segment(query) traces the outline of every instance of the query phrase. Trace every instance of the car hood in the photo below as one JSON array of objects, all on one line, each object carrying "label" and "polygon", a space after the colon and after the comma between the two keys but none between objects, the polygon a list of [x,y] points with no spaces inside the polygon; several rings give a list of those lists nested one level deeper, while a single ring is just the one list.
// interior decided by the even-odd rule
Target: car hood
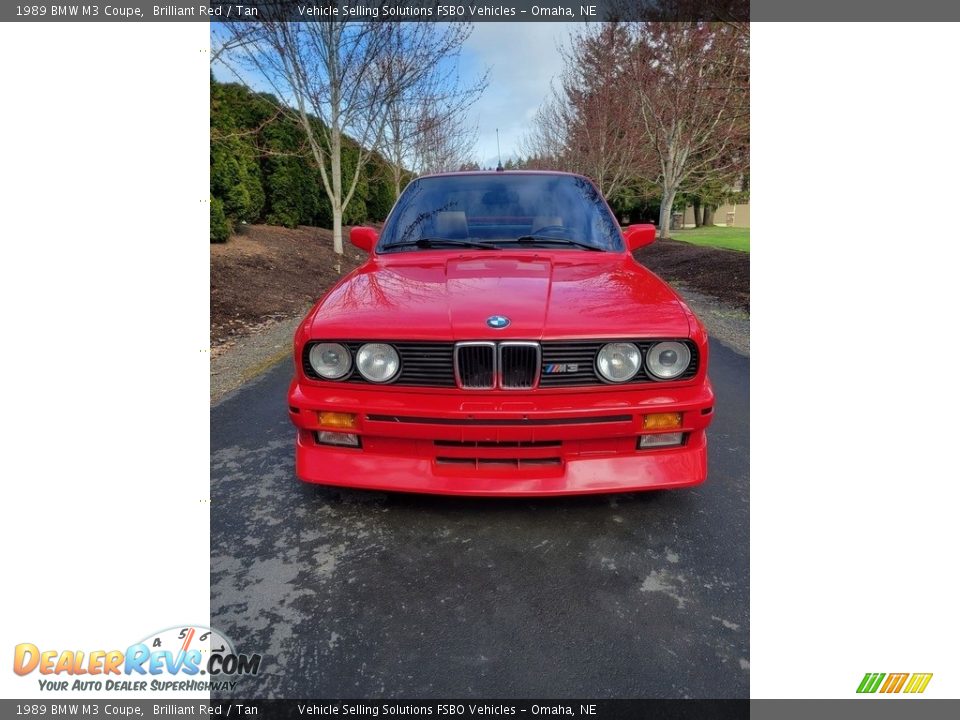
[{"label": "car hood", "polygon": [[[544,254],[483,251],[479,253],[411,253],[375,258],[342,280],[321,300],[303,328],[312,338],[446,340],[524,338],[687,337],[690,330],[686,307],[666,284],[627,255],[574,252]],[[503,315],[511,321],[505,329],[490,329],[486,320],[493,315]]]}]

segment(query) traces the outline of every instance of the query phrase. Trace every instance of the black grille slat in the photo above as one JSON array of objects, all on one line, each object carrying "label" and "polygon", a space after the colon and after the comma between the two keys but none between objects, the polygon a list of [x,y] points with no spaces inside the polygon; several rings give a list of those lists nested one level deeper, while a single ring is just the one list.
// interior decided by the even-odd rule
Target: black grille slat
[{"label": "black grille slat", "polygon": [[[431,387],[456,387],[453,369],[453,345],[449,343],[403,342],[394,342],[385,341],[392,345],[399,354],[401,367],[397,378],[391,384]],[[302,361],[305,373],[313,379],[320,379],[310,368],[308,357],[312,343],[305,344]],[[355,361],[354,366],[346,382],[362,384],[371,384],[357,371]],[[341,343],[346,346],[355,360],[357,352],[364,342],[347,341]]]},{"label": "black grille slat", "polygon": [[[597,341],[550,341],[541,343],[542,366],[539,387],[571,387],[607,384],[595,370],[595,357],[603,345],[617,340],[601,340]],[[691,361],[689,366],[677,380],[686,380],[695,376],[699,366],[699,356],[695,343],[682,340],[691,351]],[[641,340],[628,340],[636,344],[645,358],[648,350],[661,339]],[[637,376],[622,385],[655,382],[642,367]],[[548,372],[548,365],[570,365],[578,365],[576,372]]]},{"label": "black grille slat", "polygon": [[[458,358],[465,367],[460,368],[460,377],[486,381],[480,385],[463,384],[469,389],[489,389],[494,385],[493,364],[495,353],[501,354],[499,372],[503,389],[566,388],[608,385],[598,375],[594,366],[596,355],[604,344],[615,340],[585,341],[546,341],[539,344],[513,344],[507,340],[498,348],[492,345],[462,345]],[[454,370],[455,344],[450,342],[392,342],[385,340],[398,351],[401,366],[397,377],[391,384],[406,386],[444,388],[458,387]],[[691,351],[691,364],[678,380],[689,380],[698,373],[700,359],[695,342],[684,340]],[[313,341],[304,345],[301,362],[306,376],[316,380],[321,379],[311,369],[308,358]],[[355,364],[345,383],[371,384],[357,371]],[[632,340],[644,355],[659,339]],[[623,385],[656,382],[642,370],[637,376]],[[550,365],[577,365],[577,371],[548,372]],[[340,341],[348,348],[354,358],[364,342]],[[474,348],[474,353],[461,354],[465,348]]]},{"label": "black grille slat", "polygon": [[435,459],[438,465],[449,465],[471,467],[477,469],[482,466],[499,466],[518,469],[527,466],[562,466],[563,462],[562,458],[558,457],[530,458],[495,458],[473,457],[449,457],[439,456]]},{"label": "black grille slat", "polygon": [[444,440],[435,440],[434,445],[440,447],[494,448],[532,448],[559,447],[562,443],[558,440],[528,441],[466,441]]}]

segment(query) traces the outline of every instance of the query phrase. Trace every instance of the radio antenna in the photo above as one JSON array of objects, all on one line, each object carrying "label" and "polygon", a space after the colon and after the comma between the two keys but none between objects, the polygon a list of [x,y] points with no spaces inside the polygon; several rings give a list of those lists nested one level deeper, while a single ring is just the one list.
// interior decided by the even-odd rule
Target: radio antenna
[{"label": "radio antenna", "polygon": [[499,172],[503,172],[504,169],[502,163],[500,147],[499,136],[499,128],[495,128],[496,134],[498,157],[498,164],[496,170]]}]

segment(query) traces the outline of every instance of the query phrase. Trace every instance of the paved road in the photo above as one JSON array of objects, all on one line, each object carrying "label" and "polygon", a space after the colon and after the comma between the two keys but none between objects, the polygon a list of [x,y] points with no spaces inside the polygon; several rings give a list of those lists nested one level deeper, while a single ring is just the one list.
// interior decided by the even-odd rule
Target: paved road
[{"label": "paved road", "polygon": [[717,395],[715,420],[710,431],[710,478],[693,490],[541,500],[478,500],[344,491],[300,484],[293,472],[293,430],[286,417],[285,394],[291,366],[285,361],[212,409],[211,601],[212,625],[232,637],[242,651],[263,653],[262,673],[237,685],[236,696],[293,697],[746,697],[749,689],[749,360],[715,343],[711,371]]}]

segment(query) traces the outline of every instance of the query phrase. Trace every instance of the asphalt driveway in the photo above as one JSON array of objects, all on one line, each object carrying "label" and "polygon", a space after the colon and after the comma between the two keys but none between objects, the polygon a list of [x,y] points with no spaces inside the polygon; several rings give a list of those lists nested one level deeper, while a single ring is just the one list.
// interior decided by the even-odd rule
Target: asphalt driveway
[{"label": "asphalt driveway", "polygon": [[418,698],[747,697],[749,687],[749,360],[714,342],[711,348],[711,374],[717,396],[715,419],[709,432],[710,476],[706,484],[692,490],[540,500],[457,499],[338,490],[300,484],[293,474],[293,429],[287,420],[285,394],[292,367],[285,361],[211,409],[211,624],[232,638],[240,650],[264,655],[259,676],[239,681],[235,697]]}]

